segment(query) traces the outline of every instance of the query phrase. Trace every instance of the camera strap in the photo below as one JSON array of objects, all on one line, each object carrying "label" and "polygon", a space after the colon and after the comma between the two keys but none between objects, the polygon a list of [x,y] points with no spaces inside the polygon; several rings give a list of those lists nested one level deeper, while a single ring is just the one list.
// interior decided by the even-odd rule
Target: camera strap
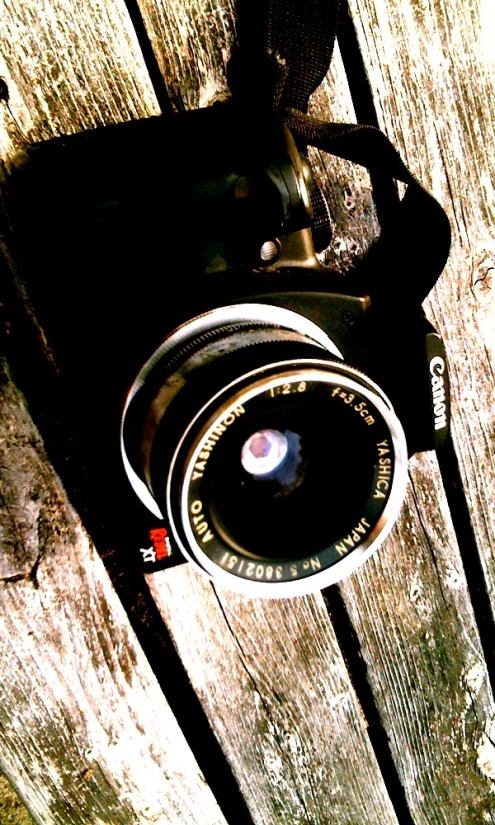
[{"label": "camera strap", "polygon": [[353,273],[356,287],[361,291],[367,291],[374,297],[382,298],[392,289],[396,291],[398,287],[417,305],[423,302],[443,270],[449,254],[451,237],[449,221],[442,207],[414,178],[387,137],[373,126],[338,124],[318,121],[295,110],[285,110],[284,120],[296,137],[317,148],[366,167],[373,176],[385,176],[406,183],[408,188],[403,198],[396,203],[396,208],[389,210],[382,225],[382,234]]},{"label": "camera strap", "polygon": [[[229,65],[228,78],[233,97],[249,107],[256,118],[262,118],[267,110],[279,110],[302,152],[309,145],[366,167],[370,172],[373,181],[402,181],[408,187],[401,201],[395,191],[389,208],[380,212],[381,236],[352,272],[353,287],[380,300],[399,288],[416,307],[423,301],[437,280],[448,258],[451,237],[449,221],[442,207],[414,178],[387,137],[373,125],[321,122],[307,114],[309,98],[324,78],[330,66],[337,31],[341,0],[243,0],[239,4],[238,42]],[[312,199],[317,223],[320,217],[317,212],[328,209],[322,195]]]},{"label": "camera strap", "polygon": [[252,108],[264,109],[294,108],[306,113],[310,96],[323,80],[331,63],[339,16],[340,0],[238,0],[237,44],[234,48],[228,69],[228,82],[233,95],[252,101]]}]

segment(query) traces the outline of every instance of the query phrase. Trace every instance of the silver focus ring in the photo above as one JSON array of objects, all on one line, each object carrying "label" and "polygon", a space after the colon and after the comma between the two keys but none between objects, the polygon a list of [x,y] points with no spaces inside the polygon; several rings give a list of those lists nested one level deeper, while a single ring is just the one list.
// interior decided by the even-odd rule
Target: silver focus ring
[{"label": "silver focus ring", "polygon": [[[402,427],[382,391],[357,371],[346,366],[311,359],[311,366],[305,361],[275,364],[256,370],[241,377],[222,390],[198,413],[185,432],[174,455],[168,479],[166,493],[168,514],[172,518],[171,527],[184,555],[215,580],[231,590],[249,595],[273,597],[289,597],[317,591],[334,583],[355,570],[381,545],[396,520],[404,498],[407,480],[407,448]],[[262,392],[276,390],[289,379],[294,382],[319,382],[336,385],[367,400],[380,414],[390,435],[394,458],[393,479],[384,510],[363,541],[346,556],[324,570],[290,581],[255,580],[266,576],[267,566],[259,563],[253,567],[253,580],[237,576],[211,559],[201,546],[201,536],[196,535],[192,526],[188,509],[188,496],[195,465],[204,440],[209,438],[220,422],[234,416],[235,409],[246,404]],[[196,447],[188,459],[180,496],[180,507],[175,507],[172,499],[174,495],[172,481],[175,465],[185,441],[208,409],[213,409],[222,398],[229,398],[218,408],[207,429],[202,430]],[[261,375],[272,368],[277,368],[277,375],[262,379]],[[183,531],[177,528],[172,516],[178,512]],[[284,366],[294,368],[286,372]],[[201,519],[199,510],[195,520]],[[270,565],[267,570],[277,569]]]},{"label": "silver focus ring", "polygon": [[186,346],[188,342],[201,335],[224,325],[250,323],[268,324],[299,333],[312,340],[338,359],[342,359],[342,354],[333,341],[314,323],[302,315],[291,310],[269,304],[253,303],[245,303],[226,306],[217,308],[194,318],[179,327],[165,340],[141,369],[130,389],[124,407],[121,424],[120,446],[124,467],[130,483],[139,499],[155,517],[161,519],[164,515],[139,473],[130,461],[124,439],[124,432],[128,409],[133,399],[145,383],[155,366],[174,351]]}]

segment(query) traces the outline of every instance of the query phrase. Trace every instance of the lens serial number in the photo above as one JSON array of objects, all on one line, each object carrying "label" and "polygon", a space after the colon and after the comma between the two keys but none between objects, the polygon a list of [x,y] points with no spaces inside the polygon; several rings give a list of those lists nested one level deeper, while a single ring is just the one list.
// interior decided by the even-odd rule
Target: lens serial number
[{"label": "lens serial number", "polygon": [[264,580],[268,581],[275,580],[282,580],[283,576],[283,567],[280,565],[267,565],[260,563],[250,562],[226,551],[219,564],[226,569],[244,577],[260,580]]},{"label": "lens serial number", "polygon": [[237,555],[225,552],[219,563],[223,568],[237,575],[247,578],[259,581],[278,581],[290,579],[297,579],[302,575],[306,575],[310,572],[315,572],[321,569],[321,563],[319,557],[313,557],[300,562],[295,562],[284,565],[275,565],[248,561],[244,558],[239,558]]},{"label": "lens serial number", "polygon": [[[346,404],[356,411],[363,419],[365,423],[369,426],[373,425],[375,423],[375,419],[370,413],[366,406],[366,402],[362,400],[357,401],[355,394],[345,391],[340,387],[335,387],[332,393],[332,397],[338,397]],[[358,403],[354,404],[355,400]]]}]

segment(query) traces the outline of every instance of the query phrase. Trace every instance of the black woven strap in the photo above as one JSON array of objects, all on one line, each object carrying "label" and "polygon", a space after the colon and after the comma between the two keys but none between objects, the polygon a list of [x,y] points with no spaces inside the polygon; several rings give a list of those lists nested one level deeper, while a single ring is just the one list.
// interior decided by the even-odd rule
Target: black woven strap
[{"label": "black woven strap", "polygon": [[267,39],[267,47],[285,62],[285,76],[278,107],[293,107],[306,112],[310,96],[324,79],[330,65],[336,34],[340,4],[340,0],[270,0],[268,4],[269,12]]},{"label": "black woven strap", "polygon": [[310,96],[322,81],[330,65],[337,28],[340,0],[238,0],[237,45],[234,49],[228,70],[229,85],[234,95],[247,101],[256,109],[290,107],[306,112]]},{"label": "black woven strap", "polygon": [[390,211],[382,228],[382,234],[355,274],[355,281],[359,277],[363,279],[363,289],[371,294],[387,293],[400,282],[402,293],[416,303],[421,303],[434,285],[447,260],[450,248],[451,236],[450,224],[442,207],[414,178],[387,137],[375,127],[363,125],[320,122],[294,109],[284,111],[284,119],[296,138],[305,143],[368,168],[372,175],[378,175],[401,181],[408,185],[404,198]]}]

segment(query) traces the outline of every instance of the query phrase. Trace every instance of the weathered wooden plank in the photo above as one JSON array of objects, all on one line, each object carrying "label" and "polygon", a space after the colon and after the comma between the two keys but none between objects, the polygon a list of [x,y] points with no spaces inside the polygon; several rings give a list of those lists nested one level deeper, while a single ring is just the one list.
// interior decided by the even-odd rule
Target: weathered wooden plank
[{"label": "weathered wooden plank", "polygon": [[[354,3],[352,7],[382,126],[404,151],[413,170],[444,202],[453,222],[454,240],[451,261],[428,307],[449,345],[454,399],[454,434],[472,519],[485,568],[489,591],[493,594],[493,371],[492,366],[494,331],[489,263],[494,240],[488,210],[494,193],[486,145],[492,138],[493,101],[489,94],[494,71],[473,41],[471,25],[480,15],[480,7],[470,5],[470,15],[462,15],[463,4],[437,5],[427,11],[408,4]],[[393,548],[343,586],[342,592],[359,636],[367,671],[411,809],[417,822],[477,822],[494,818],[494,804],[489,792],[493,774],[493,700],[487,689],[488,678],[478,641],[473,644],[473,618],[465,592],[465,583],[459,558],[425,495],[432,470],[423,458],[416,466],[415,498],[421,506],[435,567],[424,568],[425,550],[411,560],[407,540],[400,556]],[[392,628],[395,636],[403,641],[393,652],[381,636]],[[363,594],[372,590],[385,612],[362,600]],[[405,703],[401,692],[393,689],[394,682],[405,686],[412,703]],[[396,654],[414,647],[414,660]],[[426,644],[432,645],[430,657],[418,654]],[[451,55],[452,43],[457,43],[456,60]],[[444,611],[432,607],[444,599]],[[478,264],[485,268],[479,280]],[[435,600],[435,575],[439,578]],[[466,725],[466,714],[471,713],[471,722]],[[482,302],[475,295],[482,288]]]},{"label": "weathered wooden plank", "polygon": [[339,587],[359,641],[360,651],[366,663],[367,673],[415,825],[472,825],[484,821],[491,822],[495,812],[493,781],[495,774],[495,748],[493,744],[495,706],[464,575],[434,454],[427,453],[411,460],[411,484],[401,518],[391,537],[376,557]]},{"label": "weathered wooden plank", "polygon": [[[480,815],[490,820],[494,813],[491,791],[494,752],[490,743],[494,706],[470,601],[436,462],[431,455],[415,458],[410,471],[413,489],[394,534],[372,563],[340,587],[367,666],[367,676],[389,740],[397,769],[415,822],[478,822]],[[397,76],[410,78],[410,72],[391,70],[389,61],[373,52],[375,104],[380,114],[397,87]],[[427,138],[421,146],[421,132],[416,129],[416,142],[411,150],[412,133],[402,126],[410,152],[408,160],[416,170],[419,156],[424,164],[431,147]],[[376,35],[374,27],[366,29],[360,17],[361,45],[365,62],[369,62],[369,43]],[[385,124],[395,137],[402,119],[390,111]],[[414,53],[411,32],[401,43],[401,50]],[[438,190],[437,170],[430,175],[427,185]],[[382,21],[389,19],[392,8],[381,8]],[[428,74],[428,64],[421,55],[421,71]],[[399,90],[399,107],[408,105]],[[433,495],[438,498],[442,509],[433,504]],[[387,46],[393,48],[390,28]],[[413,106],[422,102],[416,94]]]},{"label": "weathered wooden plank", "polygon": [[[44,454],[41,442],[10,382],[3,388],[2,537],[1,585],[2,641],[2,688],[2,766],[39,822],[94,822],[225,822],[137,643],[107,577]],[[27,142],[157,113],[158,107],[124,2],[76,4],[55,0],[39,8],[29,4],[3,3],[0,24],[0,74],[6,82],[10,100],[0,103],[0,148],[4,159]],[[20,292],[27,297],[21,282],[16,282]]]},{"label": "weathered wooden plank", "polygon": [[158,113],[159,109],[134,31],[123,0],[103,4],[93,0],[87,3],[75,3],[70,0],[52,0],[42,5],[3,0],[0,22],[0,75],[6,82],[9,94],[9,107],[4,103],[0,104],[0,156],[5,158],[16,148],[28,142]]},{"label": "weathered wooden plank", "polygon": [[235,23],[235,0],[170,0],[166,2],[155,2],[151,0],[137,0],[172,103],[176,110],[201,108],[228,94],[226,78],[226,67],[234,37]]},{"label": "weathered wooden plank", "polygon": [[366,735],[366,722],[360,710],[321,596],[271,602],[238,596],[211,585],[193,569],[185,567],[146,576],[153,597],[164,617],[213,728],[229,760],[256,823],[345,823],[357,821],[392,823],[397,822]]},{"label": "weathered wooden plank", "polygon": [[66,495],[45,454],[43,443],[26,410],[24,400],[2,369],[0,393],[0,536],[3,544],[0,586],[0,656],[2,675],[0,682],[0,759],[2,770],[9,776],[35,819],[44,825],[78,823],[203,823],[222,825],[224,819],[161,692],[100,561],[67,500]]},{"label": "weathered wooden plank", "polygon": [[404,154],[413,173],[440,199],[449,215],[453,229],[453,244],[449,263],[428,304],[429,313],[441,329],[447,343],[453,387],[453,434],[465,492],[491,599],[495,606],[495,485],[494,406],[495,294],[493,282],[495,251],[493,220],[495,197],[494,163],[495,139],[495,66],[493,46],[493,13],[491,3],[464,0],[416,3],[411,0],[393,4],[377,0],[351,0],[350,4],[377,107],[380,124]]},{"label": "weathered wooden plank", "polygon": [[[443,680],[445,706],[442,726],[438,721],[438,709],[423,683],[423,678],[428,679],[439,676],[438,669],[431,665],[431,638],[422,637],[419,632],[414,636],[411,631],[411,621],[402,631],[399,619],[408,606],[408,586],[411,568],[407,568],[396,612],[391,616],[386,607],[391,589],[380,591],[379,567],[372,573],[367,589],[363,585],[357,597],[353,600],[352,590],[346,593],[347,604],[359,632],[361,646],[367,657],[368,668],[371,674],[375,660],[384,662],[382,669],[377,666],[370,677],[386,728],[394,745],[392,749],[396,759],[397,769],[404,783],[410,804],[415,815],[421,823],[435,800],[439,806],[437,821],[450,821],[448,814],[453,797],[446,794],[440,799],[441,782],[434,783],[433,792],[427,787],[422,751],[428,748],[432,731],[438,735],[438,751],[444,748],[449,765],[453,765],[453,774],[458,782],[469,788],[473,779],[473,789],[467,793],[471,811],[459,808],[459,821],[465,823],[477,822],[481,813],[491,816],[487,801],[487,788],[489,784],[491,752],[489,739],[490,729],[491,700],[483,683],[482,664],[470,654],[470,645],[472,641],[478,656],[479,648],[474,630],[464,586],[460,587],[458,609],[461,618],[458,624],[450,622],[448,606],[442,605],[441,590],[435,589],[434,560],[423,552],[421,572],[426,597],[434,607],[431,612],[439,621],[427,626],[425,633],[430,633],[434,627],[439,627],[439,637],[433,637],[434,643],[441,650],[444,661],[447,651],[453,659],[450,670]],[[243,687],[242,678],[247,679],[240,666],[243,660],[229,635],[229,646],[225,640],[225,618],[216,607],[215,622],[209,612],[211,593],[204,594],[204,602],[194,598],[196,591],[189,581],[180,592],[188,591],[187,608],[191,615],[185,620],[183,606],[178,588],[172,595],[167,584],[164,611],[168,613],[170,626],[176,628],[176,639],[180,640],[179,650],[190,664],[191,677],[200,691],[203,677],[193,657],[194,644],[205,658],[206,654],[199,646],[206,634],[220,646],[216,651],[221,674],[227,660],[236,662],[233,672],[237,674],[237,704],[232,711],[232,698],[222,694],[222,683],[208,669],[209,685],[220,693],[217,703],[209,697],[204,698],[206,708],[241,782],[246,782],[243,760],[245,754],[253,761],[253,745],[250,741],[254,731],[259,731],[258,752],[264,754],[266,763],[272,767],[272,771],[264,785],[270,796],[269,804],[260,802],[252,791],[243,786],[253,808],[253,816],[262,817],[262,804],[274,805],[283,796],[277,791],[276,780],[282,776],[284,782],[289,784],[286,795],[293,810],[302,816],[307,806],[317,806],[312,795],[308,763],[290,752],[290,742],[284,752],[288,761],[282,764],[281,773],[274,773],[273,766],[277,767],[280,754],[277,741],[263,733],[263,724],[266,729],[271,715],[260,716],[254,700],[249,706],[249,716],[247,707],[239,705]],[[282,604],[276,607],[254,609],[254,614],[270,634],[270,647],[265,647],[265,637],[259,633],[255,624],[249,628],[250,634],[246,635],[245,618],[243,614],[244,606],[237,597],[223,596],[222,601],[223,609],[235,627],[235,636],[242,641],[250,655],[248,662],[252,673],[264,687],[260,695],[264,696],[270,710],[273,704],[277,709],[278,733],[283,729],[286,714],[293,724],[294,742],[301,742],[311,755],[315,741],[319,746],[326,733],[328,742],[333,733],[323,728],[321,740],[315,740],[312,733],[307,731],[301,718],[297,714],[297,706],[307,707],[308,693],[304,690],[298,693],[297,686],[290,685],[293,691],[278,708],[276,693],[281,687],[287,688],[280,651],[276,651],[275,639],[279,633],[286,640],[286,607]],[[309,609],[299,607],[298,600],[290,604],[292,626],[298,628],[304,626],[306,637],[314,630],[316,634],[313,640],[307,641],[309,663],[305,663],[305,673],[314,676],[314,669],[327,661],[335,649],[335,644],[329,624],[325,621],[320,602],[315,599],[319,607],[309,624]],[[432,713],[435,724],[429,725],[429,713],[419,716],[419,722],[402,731],[405,722],[403,717],[397,718],[392,709],[402,704],[406,721],[413,715],[417,707],[413,690],[404,696],[403,682],[412,686],[411,667],[421,661],[418,679],[428,708],[427,701],[433,702]],[[352,240],[362,238],[364,247],[368,236],[361,228],[363,215],[367,214],[366,199],[369,204],[369,187],[364,183],[363,208],[348,209],[349,218],[347,228],[340,233],[344,246],[338,248],[350,256],[359,250],[351,246]],[[422,525],[419,511],[411,507],[406,511],[407,516],[399,528],[405,548],[410,548],[410,533],[421,537],[420,542],[423,548],[427,547],[428,533]],[[473,716],[468,716],[467,729],[463,727],[462,707],[465,694],[459,682],[461,674],[465,673],[468,686],[475,692],[480,679],[482,685],[477,700],[476,711],[482,722],[476,726],[473,721]],[[194,102],[210,102],[210,93],[224,90],[224,81],[209,73],[210,69],[204,75],[209,81],[197,83]],[[347,805],[347,809],[332,807],[327,795],[320,804],[321,816],[328,816],[324,811],[332,810],[332,822],[339,815],[344,822],[350,806],[358,804],[359,797],[354,797],[354,786],[349,779]],[[363,731],[352,721],[359,716],[351,709],[347,715],[342,714],[338,719],[347,723],[349,749],[354,748],[356,733],[361,737],[361,754],[369,754],[369,746],[362,736]],[[228,737],[223,719],[244,719],[243,725],[237,725],[236,748],[229,748],[227,741]],[[332,693],[328,691],[327,673],[321,674],[320,691],[326,710],[332,705]],[[376,637],[375,626],[382,614],[387,617],[387,623],[382,626],[381,649],[376,650]],[[467,641],[451,647],[449,642],[442,640],[442,634],[456,633]],[[290,775],[293,767],[303,768],[302,780],[290,783]],[[438,530],[448,536],[448,543],[453,542],[449,523],[444,519]],[[181,577],[185,579],[190,575],[187,571],[177,570],[161,575],[176,579]],[[365,590],[382,594],[375,603],[370,600],[369,609],[364,594]],[[407,645],[414,643],[417,656],[413,663],[406,657]],[[218,57],[208,57],[208,66],[219,67],[224,63],[224,56],[219,61]],[[360,196],[359,181],[354,179],[349,202],[356,193]],[[461,759],[464,746],[472,756],[471,763]],[[328,744],[328,758],[338,760],[340,755],[335,753]],[[318,641],[320,637],[325,639],[325,649],[318,652]],[[480,780],[476,773],[474,759],[485,776]],[[344,191],[346,171],[337,185]],[[369,618],[369,622],[357,622],[361,612]],[[391,669],[398,678],[387,681],[386,677]],[[383,813],[375,808],[375,819],[383,820]],[[283,812],[272,808],[272,816],[283,817]],[[193,54],[194,59],[201,65],[206,58]],[[300,666],[296,661],[293,681],[297,682],[297,672]],[[364,777],[370,764],[369,759],[361,770]],[[430,760],[429,765],[438,765],[438,755]],[[421,793],[426,793],[426,802],[417,801]],[[448,732],[449,727],[457,733],[449,740]],[[197,38],[198,45],[207,41],[203,35]],[[260,652],[256,661],[253,652],[257,646]],[[207,50],[216,48],[216,44],[210,41]],[[336,222],[336,238],[339,234],[339,218]],[[402,664],[402,669],[391,666],[398,661]],[[185,635],[196,634],[192,640],[184,639]],[[369,772],[366,787],[368,787],[373,774]],[[381,697],[387,691],[387,706]],[[172,48],[165,38],[164,49]],[[330,117],[338,118],[329,106]],[[441,775],[444,782],[450,781],[445,773]],[[454,567],[458,564],[458,558],[453,555]],[[345,196],[338,195],[345,207]],[[346,247],[348,233],[351,233],[351,240]],[[381,555],[389,552],[389,548],[383,548]],[[395,563],[400,564],[403,557],[399,556]],[[428,483],[432,486],[432,476],[429,474]],[[355,819],[361,816],[359,811],[355,812]],[[412,761],[412,767],[407,766],[408,759]],[[186,620],[188,625],[186,634],[184,627]],[[341,671],[336,669],[336,674],[341,676]],[[397,544],[388,543],[393,549]],[[290,650],[290,645],[286,641],[286,648]],[[347,795],[343,789],[341,798]],[[325,724],[320,716],[320,725]],[[332,260],[338,260],[338,253]],[[276,659],[270,658],[276,652]],[[226,651],[219,649],[222,644]],[[374,223],[371,216],[370,227]],[[485,720],[488,728],[483,727]],[[162,596],[158,592],[157,600]],[[285,797],[281,802],[285,806]]]}]

